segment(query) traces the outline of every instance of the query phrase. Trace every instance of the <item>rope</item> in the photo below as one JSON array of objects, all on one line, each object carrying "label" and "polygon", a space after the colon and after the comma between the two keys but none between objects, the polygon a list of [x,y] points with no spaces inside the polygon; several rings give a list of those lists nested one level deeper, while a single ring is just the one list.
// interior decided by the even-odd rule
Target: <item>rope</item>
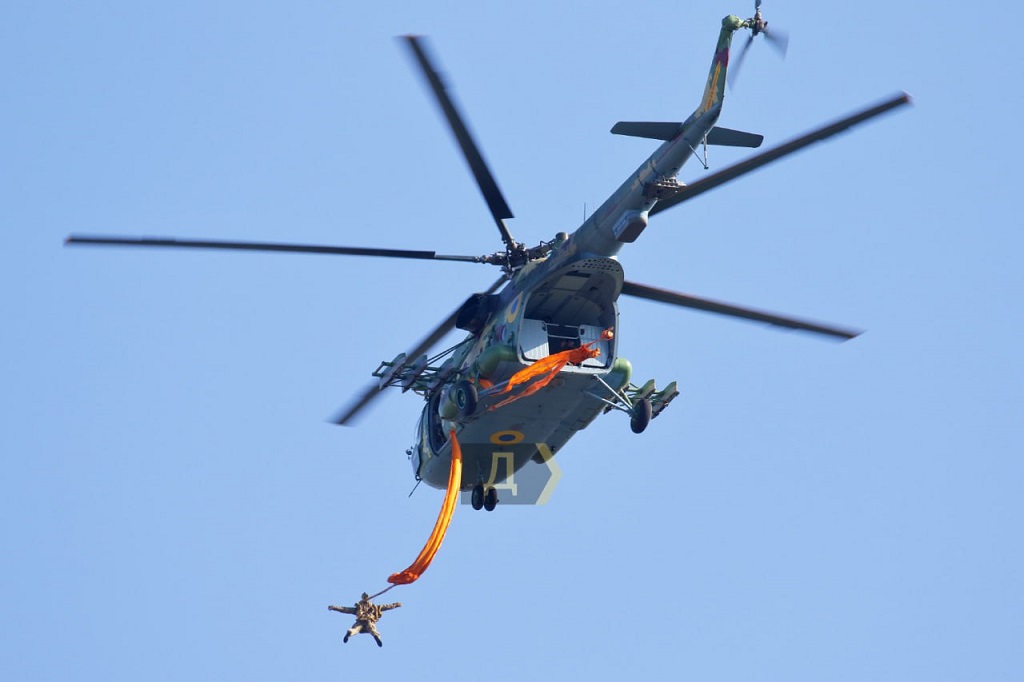
[{"label": "rope", "polygon": [[379,592],[369,597],[369,600],[372,600],[381,595],[387,592],[391,589],[397,586],[397,584],[393,584]]}]

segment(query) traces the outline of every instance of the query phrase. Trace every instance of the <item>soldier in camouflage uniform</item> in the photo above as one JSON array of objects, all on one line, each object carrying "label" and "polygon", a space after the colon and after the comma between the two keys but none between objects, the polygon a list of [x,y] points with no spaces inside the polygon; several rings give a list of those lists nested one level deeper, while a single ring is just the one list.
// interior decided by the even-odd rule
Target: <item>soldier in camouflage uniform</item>
[{"label": "soldier in camouflage uniform", "polygon": [[368,631],[374,638],[378,646],[382,647],[382,640],[375,624],[382,616],[383,612],[402,606],[400,602],[382,605],[375,605],[369,599],[368,594],[364,592],[361,596],[361,600],[352,607],[337,606],[333,605],[329,606],[329,610],[355,615],[357,620],[347,632],[343,640],[346,644],[350,637]]}]

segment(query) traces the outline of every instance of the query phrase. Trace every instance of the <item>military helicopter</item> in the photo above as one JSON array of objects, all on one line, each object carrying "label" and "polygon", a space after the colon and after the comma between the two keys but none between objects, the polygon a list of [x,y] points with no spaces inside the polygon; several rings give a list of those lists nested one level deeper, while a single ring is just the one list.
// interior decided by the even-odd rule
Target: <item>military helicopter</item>
[{"label": "military helicopter", "polygon": [[[505,222],[514,216],[419,36],[403,38],[446,120],[480,190],[504,244],[504,250],[478,256],[380,248],[136,237],[70,235],[66,244],[244,250],[347,255],[473,263],[496,266],[502,274],[486,291],[473,294],[409,350],[381,363],[372,374],[375,380],[332,420],[349,426],[385,388],[395,387],[418,394],[426,401],[416,429],[416,442],[408,452],[416,480],[444,490],[451,459],[450,433],[456,433],[464,454],[461,490],[469,491],[473,508],[493,510],[498,502],[496,486],[532,461],[543,463],[602,413],[621,412],[629,417],[631,430],[639,434],[679,395],[675,381],[658,390],[654,381],[634,383],[631,363],[617,353],[618,296],[636,297],[846,340],[859,335],[857,331],[662,289],[627,280],[616,256],[622,247],[637,240],[647,227],[649,218],[805,147],[910,102],[906,92],[866,108],[686,185],[676,179],[681,167],[693,156],[705,163],[708,145],[759,148],[763,136],[716,126],[722,109],[732,39],[738,30],[751,30],[747,46],[760,33],[784,48],[784,39],[768,31],[757,0],[754,18],[724,17],[705,88],[698,107],[683,122],[618,122],[611,133],[659,140],[662,144],[572,233],[561,232],[533,247],[514,239]],[[512,387],[510,379],[523,369],[556,354],[579,348],[591,350],[580,361],[563,365],[540,384]],[[433,347],[455,327],[468,333],[463,340],[442,352],[431,354]]]}]

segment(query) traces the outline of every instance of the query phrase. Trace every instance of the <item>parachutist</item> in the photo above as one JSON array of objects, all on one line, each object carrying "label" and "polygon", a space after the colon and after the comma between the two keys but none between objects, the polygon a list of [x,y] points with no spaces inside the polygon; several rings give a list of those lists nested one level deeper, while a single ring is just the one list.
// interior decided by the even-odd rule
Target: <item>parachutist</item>
[{"label": "parachutist", "polygon": [[381,638],[375,624],[382,616],[383,612],[402,606],[399,602],[381,605],[376,605],[371,602],[368,594],[363,592],[360,600],[352,607],[330,605],[327,609],[356,616],[355,624],[346,632],[343,642],[347,643],[351,636],[366,632],[371,634],[379,647],[383,646]]}]

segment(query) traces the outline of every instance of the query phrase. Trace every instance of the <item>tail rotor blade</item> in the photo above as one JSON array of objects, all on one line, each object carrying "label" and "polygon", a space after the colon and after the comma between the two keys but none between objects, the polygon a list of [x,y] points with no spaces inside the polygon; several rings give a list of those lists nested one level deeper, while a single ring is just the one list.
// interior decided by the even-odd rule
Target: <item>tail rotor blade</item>
[{"label": "tail rotor blade", "polygon": [[753,35],[749,35],[740,50],[735,61],[735,63],[730,66],[728,80],[731,87],[735,88],[741,67],[745,59],[753,40]]},{"label": "tail rotor blade", "polygon": [[788,33],[784,31],[775,29],[770,30],[766,28],[763,33],[769,45],[773,47],[784,60],[787,53],[789,41]]}]

